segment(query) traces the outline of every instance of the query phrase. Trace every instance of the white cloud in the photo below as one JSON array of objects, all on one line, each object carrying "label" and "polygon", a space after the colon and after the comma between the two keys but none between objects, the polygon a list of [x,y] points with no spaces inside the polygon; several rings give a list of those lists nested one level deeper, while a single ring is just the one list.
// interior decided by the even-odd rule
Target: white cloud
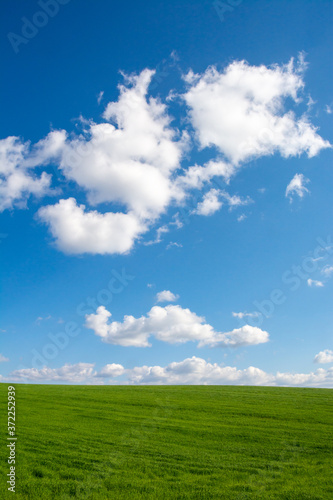
[{"label": "white cloud", "polygon": [[0,353],[0,362],[7,362],[10,360],[4,356]]},{"label": "white cloud", "polygon": [[241,206],[247,205],[253,202],[252,198],[246,197],[248,198],[244,199],[237,195],[231,195],[225,191],[221,191],[221,195],[225,201],[230,207],[232,209],[236,207]]},{"label": "white cloud", "polygon": [[99,106],[102,100],[104,95],[104,91],[100,91],[97,97],[97,102]]},{"label": "white cloud", "polygon": [[30,195],[40,197],[51,192],[50,190],[51,178],[46,172],[42,172],[40,176],[36,175],[33,167],[29,167],[25,164],[24,160],[29,151],[29,143],[24,143],[17,137],[8,137],[0,141],[0,212],[14,207],[25,208],[28,199]]},{"label": "white cloud", "polygon": [[[70,383],[98,384],[103,380],[121,384],[176,385],[182,384],[193,385],[240,385],[273,386],[328,387],[333,387],[333,367],[326,370],[321,368],[313,372],[306,374],[284,373],[278,372],[274,375],[252,366],[244,369],[208,362],[203,359],[194,356],[179,362],[173,362],[165,366],[140,366],[129,369],[125,369],[121,364],[108,364],[98,372],[94,371],[94,364],[80,363],[76,365],[66,365],[58,369],[43,368],[39,370],[33,368],[17,370],[10,374],[10,380],[14,379],[19,381],[23,379],[33,382],[50,381],[64,381]],[[115,380],[120,376],[125,376],[125,380],[121,381]]]},{"label": "white cloud", "polygon": [[237,217],[237,221],[240,222],[241,222],[247,218],[248,217],[244,214],[241,214],[241,215]]},{"label": "white cloud", "polygon": [[[181,169],[181,161],[190,146],[189,135],[186,130],[181,133],[174,127],[166,105],[157,98],[149,97],[149,85],[155,72],[145,68],[139,75],[125,76],[125,84],[119,86],[119,99],[108,103],[103,114],[104,123],[96,123],[92,120],[81,119],[82,133],[70,134],[63,130],[53,131],[33,146],[14,136],[0,141],[0,211],[15,206],[24,207],[30,195],[41,196],[51,193],[51,176],[44,171],[38,174],[36,169],[54,163],[67,181],[74,181],[85,193],[88,205],[87,211],[73,199],[63,199],[53,206],[43,207],[39,212],[40,217],[49,227],[59,249],[68,253],[127,253],[140,236],[151,228],[171,205],[182,206],[186,204],[190,190],[206,190],[214,178],[219,176],[227,185],[241,163],[252,158],[279,152],[285,157],[298,155],[304,152],[312,157],[331,145],[318,135],[315,128],[303,117],[298,119],[291,111],[284,113],[284,102],[287,97],[299,102],[298,92],[304,87],[302,72],[306,64],[302,60],[296,68],[292,60],[287,66],[258,67],[237,61],[231,64],[222,73],[210,67],[201,75],[187,74],[188,91],[183,96],[188,105],[190,117],[201,146],[215,146],[220,152],[201,166],[196,165]],[[199,204],[197,212],[206,215],[213,213],[224,203],[231,208],[250,203],[252,200],[230,195],[221,189],[211,189]],[[157,229],[156,238],[147,244],[157,243],[172,225],[182,227],[178,218]],[[306,190],[303,182],[290,193],[302,195]],[[106,210],[92,211],[91,206],[95,207],[103,203],[108,204]],[[93,236],[88,241],[88,226]],[[103,96],[102,91],[98,97],[99,102]]]},{"label": "white cloud", "polygon": [[250,367],[244,370],[239,370],[235,367],[223,366],[216,363],[210,363],[201,358],[193,356],[192,358],[188,358],[180,362],[173,362],[165,367],[155,366],[150,366],[136,367],[128,372],[129,382],[137,384],[189,384],[193,385],[200,384],[209,384],[264,385],[271,382],[273,377],[267,374],[258,368]]},{"label": "white cloud", "polygon": [[221,208],[222,204],[223,203],[219,200],[220,190],[212,189],[204,195],[203,200],[203,201],[198,203],[197,208],[194,212],[199,215],[208,216],[213,214]]},{"label": "white cloud", "polygon": [[102,117],[113,123],[96,124],[89,121],[85,134],[68,141],[62,155],[60,166],[68,178],[73,180],[87,191],[88,199],[91,204],[106,202],[122,204],[127,211],[133,211],[138,216],[149,219],[159,216],[166,208],[175,195],[174,189],[170,179],[172,174],[179,166],[182,155],[186,146],[186,139],[176,141],[176,131],[170,127],[170,121],[165,104],[154,98],[147,99],[148,87],[154,72],[147,69],[137,76],[125,77],[127,85],[120,85],[120,96],[117,102],[109,102]]},{"label": "white cloud", "polygon": [[320,281],[316,280],[313,280],[309,278],[307,281],[308,286],[313,287],[311,286],[316,287],[324,287],[324,283]]},{"label": "white cloud", "polygon": [[156,234],[155,239],[151,240],[148,241],[144,243],[146,246],[156,244],[161,242],[162,240],[162,235],[168,233],[170,229],[169,229],[168,225],[163,225],[156,230]]},{"label": "white cloud", "polygon": [[146,226],[132,213],[115,213],[111,212],[103,214],[96,211],[85,212],[85,205],[77,205],[75,199],[71,198],[65,200],[61,200],[55,205],[51,205],[41,208],[38,212],[39,219],[49,225],[52,234],[56,241],[56,246],[65,253],[74,254],[88,253],[99,254],[112,254],[116,253],[123,254],[128,252],[132,247],[136,239],[147,230]]},{"label": "white cloud", "polygon": [[46,380],[55,381],[67,381],[77,383],[82,382],[91,377],[95,374],[94,369],[94,364],[86,363],[80,363],[73,365],[67,364],[60,368],[54,368],[44,367],[40,369],[32,368],[26,368],[13,371],[10,375],[14,378],[21,379],[26,379],[37,382]]},{"label": "white cloud", "polygon": [[50,189],[51,183],[51,175],[43,172],[38,176],[36,173],[36,168],[47,164],[54,160],[59,160],[61,152],[65,142],[66,136],[66,131],[52,131],[43,139],[31,147],[30,142],[24,142],[18,137],[11,136],[4,139],[0,140],[0,212],[6,209],[10,209],[14,207],[21,208],[26,208],[28,198],[32,195],[38,198],[47,195],[56,194],[58,191]]},{"label": "white cloud", "polygon": [[322,149],[330,146],[328,142],[323,140],[316,132],[316,128],[308,122],[304,116],[298,119],[292,111],[283,113],[285,99],[289,98],[298,103],[298,93],[304,86],[302,75],[305,65],[302,59],[296,68],[292,59],[288,65],[268,67],[264,66],[250,66],[246,61],[234,61],[221,73],[214,67],[209,67],[201,76],[189,72],[185,79],[189,87],[183,97],[189,108],[189,116],[202,148],[216,146],[235,166],[254,157],[271,155],[278,151],[283,157],[296,156],[304,152],[310,157],[316,155]]},{"label": "white cloud", "polygon": [[330,277],[333,272],[333,266],[329,265],[326,265],[321,271],[322,274],[327,277]]},{"label": "white cloud", "polygon": [[172,293],[172,292],[168,290],[163,290],[165,291],[158,292],[156,296],[156,301],[159,302],[172,302],[176,301],[179,297],[179,295],[176,295]]},{"label": "white cloud", "polygon": [[45,317],[40,316],[36,318],[38,319],[36,319],[35,323],[39,325],[41,322],[42,321],[46,321],[52,319],[52,317],[53,316],[49,315]]},{"label": "white cloud", "polygon": [[[170,127],[170,118],[167,113],[166,105],[154,98],[147,98],[148,87],[154,72],[146,69],[138,76],[125,77],[126,85],[120,85],[120,96],[117,102],[111,102],[107,105],[103,115],[107,123],[97,124],[91,121],[83,120],[85,128],[82,134],[66,140],[62,145],[59,166],[66,178],[74,181],[81,187],[85,189],[89,203],[95,205],[102,203],[121,204],[123,212],[100,214],[96,211],[83,214],[83,206],[77,207],[73,200],[62,200],[56,205],[46,207],[40,210],[40,216],[49,226],[59,249],[71,253],[124,253],[131,249],[135,241],[166,209],[173,199],[183,199],[185,195],[172,179],[175,170],[179,169],[181,157],[187,146],[187,135],[184,131],[182,138],[178,140],[176,131]],[[164,228],[158,228],[155,243],[160,241]],[[88,238],[87,225],[97,239]],[[69,214],[73,221],[66,220]]]},{"label": "white cloud", "polygon": [[250,317],[252,318],[257,317],[261,314],[258,312],[249,313],[245,312],[241,312],[235,313],[237,312],[232,312],[232,316],[237,318],[242,319],[246,317]]},{"label": "white cloud", "polygon": [[295,175],[288,185],[286,189],[286,194],[285,192],[286,197],[289,197],[291,201],[294,195],[296,195],[302,199],[305,193],[309,193],[309,191],[305,186],[305,184],[309,182],[309,179],[305,178],[303,174],[295,174]]},{"label": "white cloud", "polygon": [[222,177],[227,184],[233,174],[234,175],[236,170],[234,166],[228,163],[222,161],[216,160],[209,160],[204,166],[200,166],[196,165],[190,167],[185,171],[184,175],[178,177],[176,181],[179,186],[184,189],[201,189],[205,183],[209,183],[214,177]]},{"label": "white cloud", "polygon": [[181,248],[184,246],[180,243],[176,242],[171,242],[167,245],[166,249],[168,250],[172,248]]},{"label": "white cloud", "polygon": [[328,349],[325,350],[320,352],[315,356],[314,361],[316,363],[324,364],[327,363],[333,363],[333,351]]},{"label": "white cloud", "polygon": [[112,378],[120,376],[124,374],[125,370],[123,366],[119,364],[111,363],[113,364],[108,364],[103,367],[100,372],[96,373],[95,377],[108,378]]},{"label": "white cloud", "polygon": [[244,199],[237,195],[231,195],[224,190],[212,189],[204,195],[202,202],[199,202],[196,209],[193,213],[200,215],[207,216],[212,215],[222,207],[223,203],[221,200],[221,197],[227,205],[229,205],[231,211],[235,207],[247,205],[253,201],[248,197]]},{"label": "white cloud", "polygon": [[237,347],[268,342],[269,334],[256,327],[246,325],[241,328],[225,333],[215,332],[213,327],[205,322],[205,318],[198,316],[188,309],[184,309],[177,305],[168,305],[164,307],[155,306],[144,316],[137,318],[126,315],[122,322],[108,322],[112,314],[101,305],[94,314],[86,315],[86,327],[93,330],[96,335],[101,337],[102,341],[111,344],[125,346],[146,347],[151,346],[148,341],[152,335],[158,340],[172,344],[193,341],[198,342],[198,347]]}]

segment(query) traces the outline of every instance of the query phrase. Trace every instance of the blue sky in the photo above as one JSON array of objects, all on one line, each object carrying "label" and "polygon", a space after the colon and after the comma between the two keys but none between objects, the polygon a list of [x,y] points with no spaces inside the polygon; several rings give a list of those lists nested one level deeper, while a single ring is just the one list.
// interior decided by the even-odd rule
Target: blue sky
[{"label": "blue sky", "polygon": [[49,2],[17,1],[1,5],[2,66],[0,143],[1,367],[2,380],[48,383],[195,383],[333,386],[332,303],[333,263],[332,207],[332,36],[332,3],[327,1],[305,2],[262,1],[224,2],[132,2],[120,3],[56,0]]}]

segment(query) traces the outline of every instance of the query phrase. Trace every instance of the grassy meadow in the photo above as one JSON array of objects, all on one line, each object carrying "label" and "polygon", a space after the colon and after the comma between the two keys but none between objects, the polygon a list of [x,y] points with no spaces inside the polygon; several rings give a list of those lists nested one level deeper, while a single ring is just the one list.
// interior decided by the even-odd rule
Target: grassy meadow
[{"label": "grassy meadow", "polygon": [[7,384],[1,384],[1,498],[34,499],[122,499],[126,500],[173,499],[248,499],[325,500],[333,498],[332,468],[333,426],[333,390],[320,389],[216,386],[81,386],[14,384],[16,390],[17,470],[16,493],[8,492],[6,483],[8,470],[6,441],[7,433]]}]

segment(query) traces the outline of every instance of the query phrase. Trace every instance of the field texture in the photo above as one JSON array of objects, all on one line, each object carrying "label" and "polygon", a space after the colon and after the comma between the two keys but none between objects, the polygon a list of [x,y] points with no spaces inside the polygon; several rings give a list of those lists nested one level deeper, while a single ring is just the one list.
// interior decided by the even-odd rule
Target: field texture
[{"label": "field texture", "polygon": [[327,500],[333,497],[332,468],[333,390],[217,386],[112,387],[90,386],[16,385],[16,425],[17,429],[16,494],[8,492],[6,483],[8,470],[6,441],[7,423],[7,385],[1,384],[1,498],[34,499],[122,499],[127,500],[146,499],[250,499]]}]

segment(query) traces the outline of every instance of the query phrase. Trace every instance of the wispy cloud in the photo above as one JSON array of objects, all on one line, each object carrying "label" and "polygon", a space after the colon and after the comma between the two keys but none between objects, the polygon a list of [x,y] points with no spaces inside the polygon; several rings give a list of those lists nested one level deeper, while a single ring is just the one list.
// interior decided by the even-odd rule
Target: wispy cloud
[{"label": "wispy cloud", "polygon": [[323,282],[318,280],[314,280],[309,278],[307,281],[308,286],[311,287],[324,287],[324,283]]},{"label": "wispy cloud", "polygon": [[309,179],[305,178],[303,174],[295,174],[295,175],[288,185],[286,189],[286,191],[285,196],[288,197],[292,202],[293,197],[296,195],[301,198],[307,193],[310,191],[306,188],[305,184],[310,183]]},{"label": "wispy cloud", "polygon": [[261,315],[260,313],[255,311],[256,312],[249,313],[245,312],[241,312],[235,313],[237,312],[232,312],[232,316],[241,319],[248,317],[253,318],[257,317]]}]

